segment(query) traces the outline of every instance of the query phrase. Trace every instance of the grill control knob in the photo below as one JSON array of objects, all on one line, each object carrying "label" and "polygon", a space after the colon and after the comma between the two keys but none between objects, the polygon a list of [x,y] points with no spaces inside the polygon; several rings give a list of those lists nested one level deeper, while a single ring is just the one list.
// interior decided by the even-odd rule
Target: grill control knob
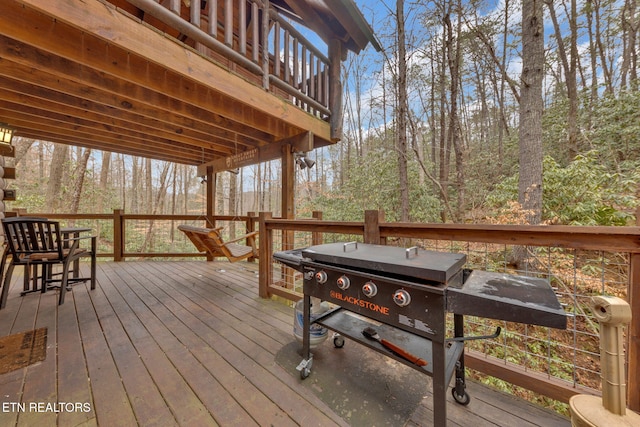
[{"label": "grill control knob", "polygon": [[405,290],[401,289],[396,291],[393,295],[393,299],[396,304],[401,307],[404,307],[410,304],[411,300],[410,294]]},{"label": "grill control knob", "polygon": [[350,285],[350,281],[349,278],[344,275],[337,279],[337,285],[340,289],[344,290],[348,289]]},{"label": "grill control knob", "polygon": [[374,297],[377,293],[377,287],[372,281],[368,281],[363,285],[362,290],[365,296],[369,297],[370,298]]},{"label": "grill control knob", "polygon": [[328,278],[327,275],[328,274],[324,271],[318,271],[317,273],[316,271],[315,278],[317,283],[322,284],[326,283]]}]

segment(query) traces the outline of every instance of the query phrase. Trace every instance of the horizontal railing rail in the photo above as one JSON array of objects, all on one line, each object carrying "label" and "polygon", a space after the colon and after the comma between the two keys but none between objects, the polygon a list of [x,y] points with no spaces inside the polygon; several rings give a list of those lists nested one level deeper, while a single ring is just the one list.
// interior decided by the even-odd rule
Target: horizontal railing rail
[{"label": "horizontal railing rail", "polygon": [[[168,222],[176,224],[187,223],[204,227],[213,228],[220,224],[241,223],[244,227],[241,234],[257,230],[256,225],[259,217],[252,215],[239,216],[227,215],[218,215],[208,219],[205,215],[171,215],[127,214],[120,210],[116,210],[111,214],[33,213],[18,209],[17,214],[24,216],[36,216],[59,220],[67,225],[75,225],[79,222],[92,227],[98,236],[98,251],[97,256],[101,258],[111,258],[115,261],[124,261],[128,258],[179,258],[206,257],[206,254],[193,251],[194,247],[177,229],[177,225],[167,227],[157,226],[149,232],[156,241],[158,238],[171,238],[173,232],[174,240],[183,240],[182,250],[133,250],[127,247],[127,242],[139,241],[153,223]],[[141,227],[135,224],[139,222],[143,223]]]}]

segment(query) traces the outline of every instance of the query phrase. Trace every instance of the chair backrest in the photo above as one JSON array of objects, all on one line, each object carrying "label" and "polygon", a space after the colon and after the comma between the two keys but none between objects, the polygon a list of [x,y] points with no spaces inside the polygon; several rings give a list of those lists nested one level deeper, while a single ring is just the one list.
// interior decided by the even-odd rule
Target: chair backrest
[{"label": "chair backrest", "polygon": [[177,228],[184,233],[191,241],[199,252],[207,252],[214,256],[225,256],[222,252],[220,246],[220,242],[212,239],[209,233],[214,229],[185,225],[181,225]]},{"label": "chair backrest", "polygon": [[49,254],[58,253],[58,258],[62,258],[63,250],[59,222],[55,221],[51,221],[44,218],[26,217],[15,217],[3,219],[2,221],[8,248],[13,257],[18,259],[29,258],[37,258],[39,254]]}]

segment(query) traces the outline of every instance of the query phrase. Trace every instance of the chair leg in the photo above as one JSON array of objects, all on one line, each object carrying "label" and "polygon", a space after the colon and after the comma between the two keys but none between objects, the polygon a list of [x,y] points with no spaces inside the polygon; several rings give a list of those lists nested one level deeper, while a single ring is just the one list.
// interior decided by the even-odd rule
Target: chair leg
[{"label": "chair leg", "polygon": [[26,264],[25,266],[24,264],[24,275],[23,292],[27,293],[30,289],[31,273],[31,266],[30,264]]},{"label": "chair leg", "polygon": [[95,251],[92,252],[91,261],[91,290],[94,290],[96,287],[96,256]]},{"label": "chair leg", "polygon": [[93,236],[91,239],[91,290],[94,290],[96,286],[96,275],[97,241],[97,237]]},{"label": "chair leg", "polygon": [[12,262],[7,269],[4,279],[2,287],[2,291],[0,295],[0,309],[5,308],[8,296],[8,293],[10,285],[12,274],[14,268],[14,264]]},{"label": "chair leg", "polygon": [[41,293],[45,293],[47,290],[48,283],[51,278],[52,274],[51,272],[53,267],[52,265],[47,264],[43,264],[42,267],[42,272],[41,289]]},{"label": "chair leg", "polygon": [[71,263],[67,262],[63,264],[63,270],[61,280],[60,290],[59,303],[57,304],[61,305],[64,303],[66,291],[67,291],[68,281],[69,272]]}]

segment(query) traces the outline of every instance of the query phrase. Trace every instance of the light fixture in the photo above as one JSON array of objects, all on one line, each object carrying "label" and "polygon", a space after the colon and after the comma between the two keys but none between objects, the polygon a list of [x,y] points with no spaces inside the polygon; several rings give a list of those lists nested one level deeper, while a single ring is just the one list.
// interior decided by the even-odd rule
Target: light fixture
[{"label": "light fixture", "polygon": [[307,157],[307,153],[301,153],[295,153],[295,160],[296,164],[301,168],[299,169],[311,168],[315,165],[315,161]]},{"label": "light fixture", "polygon": [[206,175],[202,175],[200,178],[200,183],[203,184],[207,182],[207,178]]},{"label": "light fixture", "polygon": [[11,145],[15,129],[4,123],[0,123],[0,143],[3,144]]}]

